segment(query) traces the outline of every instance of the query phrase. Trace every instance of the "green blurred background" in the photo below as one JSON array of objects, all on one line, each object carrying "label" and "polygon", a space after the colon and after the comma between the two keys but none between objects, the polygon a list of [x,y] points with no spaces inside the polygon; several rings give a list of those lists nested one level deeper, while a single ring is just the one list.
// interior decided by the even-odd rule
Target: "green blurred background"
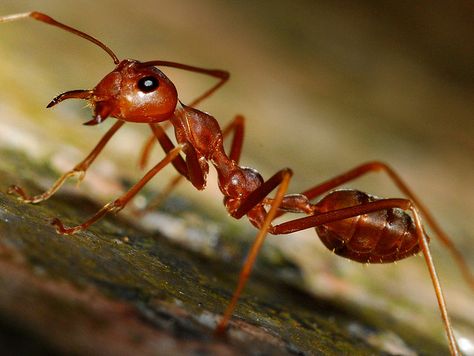
[{"label": "green blurred background", "polygon": [[[1,0],[0,15],[36,10],[44,12],[65,23],[91,34],[110,46],[120,58],[171,60],[199,66],[229,70],[232,74],[230,83],[199,107],[211,113],[224,125],[238,112],[248,118],[242,163],[257,168],[266,178],[282,167],[290,166],[295,173],[290,190],[297,192],[368,160],[382,160],[392,165],[422,199],[462,251],[473,269],[474,243],[474,30],[474,4],[469,1],[310,1],[150,1],[48,1],[42,2]],[[81,126],[91,115],[81,102],[66,102],[51,110],[43,108],[57,94],[66,90],[91,88],[114,67],[109,57],[90,43],[48,26],[26,20],[0,26],[0,145],[26,152],[35,159],[49,161],[60,171],[66,171],[85,156],[113,121],[94,127]],[[388,310],[403,319],[416,323],[412,310],[426,313],[419,329],[431,325],[440,336],[442,331],[430,282],[421,258],[413,258],[395,265],[365,267],[333,256],[325,251],[312,230],[271,240],[299,264],[305,273],[308,288],[319,294],[344,298]],[[129,125],[110,144],[103,156],[88,174],[83,188],[103,201],[116,196],[121,188],[118,177],[139,178],[135,163],[147,130],[137,125]],[[451,312],[460,326],[474,315],[473,294],[465,285],[448,254],[434,241],[434,258],[439,267]],[[165,70],[177,86],[182,102],[190,101],[214,82],[199,75],[172,70]],[[210,175],[207,192],[197,193],[190,187],[180,187],[178,193],[218,211],[227,219],[214,176]],[[380,196],[395,197],[400,195],[385,176],[370,175],[350,185]],[[408,301],[411,306],[399,307],[393,301]],[[462,331],[473,338],[474,331]]]}]

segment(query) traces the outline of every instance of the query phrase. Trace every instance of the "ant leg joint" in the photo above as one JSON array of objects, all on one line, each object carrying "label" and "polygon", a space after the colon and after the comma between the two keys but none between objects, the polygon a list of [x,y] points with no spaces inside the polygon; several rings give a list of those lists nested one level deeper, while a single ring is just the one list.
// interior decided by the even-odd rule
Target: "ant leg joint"
[{"label": "ant leg joint", "polygon": [[281,170],[281,174],[284,176],[288,176],[287,175],[291,177],[293,176],[293,170],[290,168],[285,168]]},{"label": "ant leg joint", "polygon": [[375,171],[392,171],[392,170],[389,165],[381,161],[370,161],[365,163],[364,163],[359,167],[365,167]]},{"label": "ant leg joint", "polygon": [[104,208],[106,210],[111,213],[116,214],[121,211],[124,207],[124,205],[120,198],[114,201],[107,204],[106,205]]}]

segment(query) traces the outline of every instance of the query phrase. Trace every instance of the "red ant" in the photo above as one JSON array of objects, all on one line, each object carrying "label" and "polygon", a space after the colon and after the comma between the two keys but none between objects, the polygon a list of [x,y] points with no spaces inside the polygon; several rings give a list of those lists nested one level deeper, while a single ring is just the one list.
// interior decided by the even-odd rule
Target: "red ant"
[{"label": "red ant", "polygon": [[[422,226],[420,212],[435,233],[453,255],[470,286],[474,288],[474,279],[460,253],[427,210],[394,170],[380,162],[366,163],[298,194],[286,194],[292,174],[290,169],[282,169],[266,181],[255,169],[239,166],[244,132],[244,118],[238,115],[223,132],[215,118],[192,107],[212,94],[229,79],[228,72],[201,68],[178,63],[158,60],[145,62],[127,59],[120,61],[111,49],[95,38],[61,23],[42,13],[32,12],[0,17],[0,23],[31,17],[36,20],[55,26],[91,41],[109,54],[116,67],[91,90],[73,90],[60,94],[48,104],[48,108],[70,98],[88,100],[93,110],[93,118],[85,125],[97,125],[109,117],[118,119],[88,156],[70,171],[61,176],[49,190],[42,194],[30,197],[18,186],[11,186],[8,193],[16,193],[23,202],[38,203],[52,196],[70,176],[77,176],[82,181],[86,171],[113,135],[127,122],[147,123],[153,133],[153,141],[148,141],[142,154],[142,164],[146,161],[153,142],[157,139],[167,155],[146,173],[127,193],[106,205],[86,221],[78,226],[66,227],[56,217],[52,222],[59,234],[73,234],[87,228],[109,212],[117,213],[140,191],[147,182],[170,162],[178,172],[200,190],[204,189],[210,162],[217,171],[220,190],[224,196],[224,205],[231,216],[239,220],[244,214],[259,231],[242,268],[237,285],[229,304],[216,328],[217,335],[224,333],[262,245],[267,234],[286,234],[314,227],[325,246],[336,254],[361,263],[390,263],[422,252],[430,274],[449,342],[451,354],[458,355],[459,351],[448,316],[446,305],[428,245],[429,239]],[[179,101],[175,86],[165,74],[155,67],[160,66],[177,68],[218,78],[219,82],[187,106]],[[332,190],[367,173],[384,171],[408,199],[381,199],[356,190]],[[306,216],[274,225],[272,221],[288,212],[305,214]],[[159,123],[168,122],[174,127],[177,145],[173,143]],[[224,137],[233,135],[229,154],[225,152],[223,145]],[[315,204],[310,201],[326,192],[330,192]],[[267,197],[276,187],[277,191],[273,198]]]}]

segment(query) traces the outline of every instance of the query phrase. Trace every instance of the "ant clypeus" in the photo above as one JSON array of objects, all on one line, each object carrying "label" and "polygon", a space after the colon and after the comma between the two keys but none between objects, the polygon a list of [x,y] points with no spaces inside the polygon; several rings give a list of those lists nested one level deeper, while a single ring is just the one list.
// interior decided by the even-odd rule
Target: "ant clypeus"
[{"label": "ant clypeus", "polygon": [[[153,140],[148,141],[142,154],[142,163],[146,161],[153,141],[158,140],[167,155],[143,176],[127,193],[106,205],[84,223],[74,227],[65,227],[57,217],[52,223],[60,234],[72,234],[85,229],[108,213],[120,211],[161,168],[171,163],[178,172],[200,190],[204,189],[210,162],[218,173],[219,187],[224,196],[224,204],[230,215],[237,219],[245,215],[259,231],[243,266],[236,289],[222,319],[215,330],[219,334],[225,331],[267,233],[286,234],[314,227],[325,246],[338,255],[363,263],[390,263],[422,252],[429,270],[452,354],[459,354],[443,295],[428,246],[429,240],[422,226],[420,212],[435,233],[453,255],[470,286],[474,288],[474,279],[461,255],[427,210],[393,169],[380,162],[366,163],[298,194],[286,194],[292,174],[290,169],[282,169],[265,181],[256,170],[239,166],[244,130],[244,118],[238,115],[223,132],[213,117],[192,107],[212,94],[229,79],[229,75],[226,71],[205,69],[178,63],[158,60],[145,62],[127,59],[120,61],[111,49],[95,38],[61,23],[42,13],[32,12],[0,17],[0,22],[14,21],[28,17],[55,26],[91,41],[107,52],[117,66],[91,90],[73,90],[58,95],[46,107],[51,107],[66,99],[87,99],[94,111],[93,119],[85,125],[97,125],[109,117],[118,119],[88,156],[70,171],[61,176],[49,190],[42,194],[30,197],[19,186],[12,186],[8,192],[18,194],[20,200],[30,203],[37,203],[47,199],[57,191],[67,178],[77,176],[82,181],[86,171],[113,135],[127,122],[147,123],[153,133]],[[187,106],[179,101],[175,86],[156,66],[172,67],[218,78],[219,82]],[[378,171],[385,172],[409,199],[381,199],[356,190],[331,190],[362,175]],[[302,213],[308,216],[272,225],[273,220],[287,212]],[[177,145],[173,143],[159,123],[168,122],[174,127]],[[233,134],[230,153],[224,152],[223,139]],[[314,204],[311,200],[328,191],[332,191]],[[277,187],[274,198],[267,197]]]}]

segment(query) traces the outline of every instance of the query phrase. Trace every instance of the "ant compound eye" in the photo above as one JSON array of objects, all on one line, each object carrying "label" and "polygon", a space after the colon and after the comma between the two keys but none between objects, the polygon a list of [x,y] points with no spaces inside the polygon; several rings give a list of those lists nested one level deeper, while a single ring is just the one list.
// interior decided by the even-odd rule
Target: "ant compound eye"
[{"label": "ant compound eye", "polygon": [[139,80],[137,84],[138,85],[138,89],[144,93],[148,93],[154,91],[159,86],[159,82],[158,79],[152,76],[147,76],[140,79]]}]

